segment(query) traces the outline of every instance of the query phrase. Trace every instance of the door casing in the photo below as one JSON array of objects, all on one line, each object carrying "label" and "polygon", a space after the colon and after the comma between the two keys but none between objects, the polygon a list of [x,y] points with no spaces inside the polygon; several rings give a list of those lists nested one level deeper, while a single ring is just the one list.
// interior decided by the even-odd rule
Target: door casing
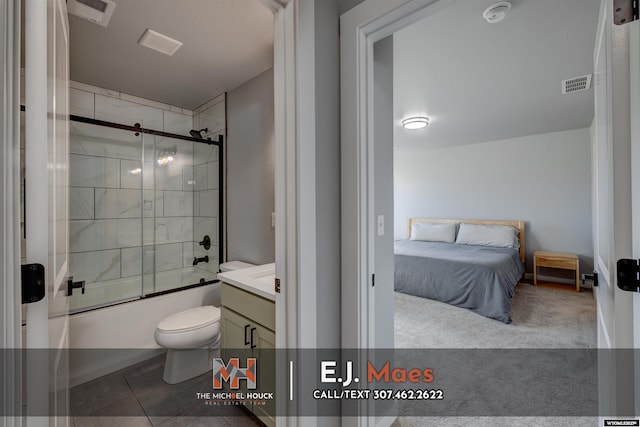
[{"label": "door casing", "polygon": [[[20,62],[20,24],[21,2],[5,1],[0,6],[0,83],[3,94],[3,101],[0,105],[0,131],[2,139],[2,150],[0,154],[0,203],[3,207],[0,217],[0,278],[4,284],[18,283],[20,279],[20,240],[19,229],[20,213],[19,209],[20,193],[20,129],[19,120],[20,88],[19,66]],[[20,415],[22,390],[21,379],[17,373],[21,371],[21,361],[19,357],[11,357],[10,350],[6,350],[0,370],[0,409],[2,413],[12,415],[0,418],[4,427],[16,427],[22,424]],[[0,349],[18,349],[22,348],[21,325],[21,296],[17,286],[2,286],[0,290],[0,328],[3,332],[0,337]]]},{"label": "door casing", "polygon": [[[297,305],[298,273],[297,241],[300,218],[297,211],[297,169],[304,169],[303,161],[296,157],[298,94],[296,85],[297,57],[295,38],[297,34],[297,11],[299,0],[259,0],[274,13],[274,43],[276,171],[276,275],[282,282],[282,292],[276,295],[277,348],[297,348],[299,337],[298,327],[301,314]],[[19,168],[19,147],[19,114],[20,2],[4,1],[2,15],[4,44],[11,52],[3,56],[2,63],[5,94],[13,93],[13,97],[6,96],[2,116],[5,123],[13,123],[13,127],[3,126],[3,148],[6,155],[2,157],[3,176],[13,176],[14,180],[3,180],[3,202],[15,209],[1,212],[2,223],[5,230],[14,230],[13,239],[6,238],[2,253],[2,261],[13,268],[2,269],[5,283],[16,283],[20,276],[19,267],[20,241],[17,226],[19,222]],[[20,292],[14,287],[6,287],[1,312],[5,331],[14,331],[4,336],[6,347],[22,348],[21,327]],[[20,380],[13,383],[5,381],[4,386],[12,391],[4,396],[21,396]],[[297,416],[278,420],[278,425],[298,425]],[[21,425],[21,418],[3,417],[5,425]],[[14,403],[18,409],[21,403],[18,398]]]}]

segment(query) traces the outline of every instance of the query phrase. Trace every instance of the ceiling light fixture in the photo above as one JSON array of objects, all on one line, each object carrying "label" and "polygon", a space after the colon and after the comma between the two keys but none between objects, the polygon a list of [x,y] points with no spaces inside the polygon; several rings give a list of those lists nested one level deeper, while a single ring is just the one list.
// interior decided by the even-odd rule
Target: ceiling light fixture
[{"label": "ceiling light fixture", "polygon": [[415,117],[410,117],[402,121],[402,125],[404,129],[413,130],[420,129],[426,127],[429,123],[429,118],[422,116],[417,116]]},{"label": "ceiling light fixture", "polygon": [[511,8],[511,3],[506,1],[502,2],[496,3],[490,6],[484,11],[483,15],[484,19],[486,19],[488,23],[496,23],[501,21],[504,19]]},{"label": "ceiling light fixture", "polygon": [[172,56],[184,43],[147,28],[137,43],[141,45],[167,55]]}]

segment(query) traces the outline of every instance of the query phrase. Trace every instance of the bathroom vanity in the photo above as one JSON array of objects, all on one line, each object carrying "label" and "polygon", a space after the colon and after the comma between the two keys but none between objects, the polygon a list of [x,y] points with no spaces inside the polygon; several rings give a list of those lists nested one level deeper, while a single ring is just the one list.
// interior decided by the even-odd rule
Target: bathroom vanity
[{"label": "bathroom vanity", "polygon": [[[246,358],[257,358],[256,390],[247,390],[246,381],[240,381],[240,391],[244,393],[272,393],[275,398],[275,293],[274,287],[275,263],[250,268],[221,273],[217,276],[221,281],[221,328],[222,340],[221,351],[224,362],[228,363],[230,358],[237,357],[242,368],[247,366]],[[268,426],[275,426],[275,399],[250,400],[244,403],[246,407]]]}]

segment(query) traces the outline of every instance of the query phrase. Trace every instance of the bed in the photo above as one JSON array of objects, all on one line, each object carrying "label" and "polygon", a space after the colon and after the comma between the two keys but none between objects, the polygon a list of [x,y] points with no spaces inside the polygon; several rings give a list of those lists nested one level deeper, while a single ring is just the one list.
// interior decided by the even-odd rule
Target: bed
[{"label": "bed", "polygon": [[[524,273],[524,221],[495,221],[411,218],[408,224],[408,238],[415,224],[450,224],[449,229],[455,225],[462,233],[462,227],[490,228],[477,226],[492,226],[491,228],[501,229],[505,226],[514,228],[513,232],[519,242],[519,247],[499,247],[454,243],[447,241],[400,240],[394,243],[395,273],[395,291],[436,300],[471,310],[481,315],[507,323],[511,323],[511,302],[516,285]],[[456,238],[462,237],[459,233]],[[459,224],[470,224],[465,226]]]}]

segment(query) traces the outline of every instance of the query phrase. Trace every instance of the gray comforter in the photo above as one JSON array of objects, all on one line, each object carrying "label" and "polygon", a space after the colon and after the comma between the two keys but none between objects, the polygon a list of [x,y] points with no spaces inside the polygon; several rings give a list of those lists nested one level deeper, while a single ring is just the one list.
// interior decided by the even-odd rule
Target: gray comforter
[{"label": "gray comforter", "polygon": [[525,271],[517,250],[508,248],[501,248],[418,241],[402,240],[395,243],[395,291],[436,300],[468,309],[484,316],[507,323],[511,323],[511,299],[516,285]]}]

